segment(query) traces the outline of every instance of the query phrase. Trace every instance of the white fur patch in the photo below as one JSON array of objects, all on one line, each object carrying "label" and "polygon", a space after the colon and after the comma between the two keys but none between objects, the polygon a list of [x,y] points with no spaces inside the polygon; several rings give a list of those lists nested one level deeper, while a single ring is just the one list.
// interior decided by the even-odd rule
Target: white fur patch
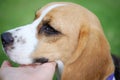
[{"label": "white fur patch", "polygon": [[37,27],[42,20],[46,15],[46,14],[52,10],[53,9],[57,7],[65,5],[66,4],[55,4],[53,5],[52,5],[48,7],[44,10],[42,12],[41,16],[31,24],[30,24],[23,26],[20,27],[15,29],[9,30],[8,32],[12,33],[12,35],[14,38],[14,42],[12,46],[10,46],[15,48],[11,49],[10,49],[6,51],[8,55],[11,59],[12,60],[15,62],[19,63],[20,64],[29,64],[33,62],[33,60],[34,59],[30,58],[30,56],[35,49],[37,45],[38,41],[36,37],[37,33]]}]

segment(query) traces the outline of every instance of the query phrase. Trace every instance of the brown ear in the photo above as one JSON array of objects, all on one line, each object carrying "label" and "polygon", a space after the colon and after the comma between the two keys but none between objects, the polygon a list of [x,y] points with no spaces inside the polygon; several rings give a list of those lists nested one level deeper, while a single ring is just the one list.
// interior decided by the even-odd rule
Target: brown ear
[{"label": "brown ear", "polygon": [[96,29],[92,27],[83,26],[80,30],[79,36],[79,40],[78,45],[76,50],[73,54],[73,55],[70,59],[68,63],[66,63],[64,69],[62,77],[62,80],[103,80],[107,78],[107,76],[109,76],[114,70],[114,68],[112,60],[110,55],[109,46],[108,42],[107,42],[105,37],[102,31],[103,30]]}]

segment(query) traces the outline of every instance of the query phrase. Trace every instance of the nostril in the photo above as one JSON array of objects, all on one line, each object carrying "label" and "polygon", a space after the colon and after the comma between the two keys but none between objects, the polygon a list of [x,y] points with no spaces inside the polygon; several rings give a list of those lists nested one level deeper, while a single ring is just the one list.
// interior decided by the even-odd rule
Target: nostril
[{"label": "nostril", "polygon": [[10,32],[6,32],[6,33],[1,34],[1,38],[3,46],[4,46],[8,45],[13,44],[14,40],[14,38],[13,38],[11,33]]}]

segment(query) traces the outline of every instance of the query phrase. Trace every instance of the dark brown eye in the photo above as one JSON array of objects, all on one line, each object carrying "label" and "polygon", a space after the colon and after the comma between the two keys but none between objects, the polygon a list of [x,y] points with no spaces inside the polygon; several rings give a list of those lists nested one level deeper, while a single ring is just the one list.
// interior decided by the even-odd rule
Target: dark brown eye
[{"label": "dark brown eye", "polygon": [[45,25],[44,23],[39,32],[39,33],[43,33],[47,36],[56,35],[60,33],[60,32],[56,30],[47,23]]}]

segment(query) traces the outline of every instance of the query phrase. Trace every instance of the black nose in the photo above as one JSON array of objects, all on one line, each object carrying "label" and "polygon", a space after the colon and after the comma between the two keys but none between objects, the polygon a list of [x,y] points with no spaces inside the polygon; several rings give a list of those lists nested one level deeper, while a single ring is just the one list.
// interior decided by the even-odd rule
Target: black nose
[{"label": "black nose", "polygon": [[6,33],[1,34],[1,38],[3,46],[6,47],[4,46],[8,46],[12,44],[13,44],[14,40],[14,38],[13,38],[11,33],[10,32],[6,32]]}]

